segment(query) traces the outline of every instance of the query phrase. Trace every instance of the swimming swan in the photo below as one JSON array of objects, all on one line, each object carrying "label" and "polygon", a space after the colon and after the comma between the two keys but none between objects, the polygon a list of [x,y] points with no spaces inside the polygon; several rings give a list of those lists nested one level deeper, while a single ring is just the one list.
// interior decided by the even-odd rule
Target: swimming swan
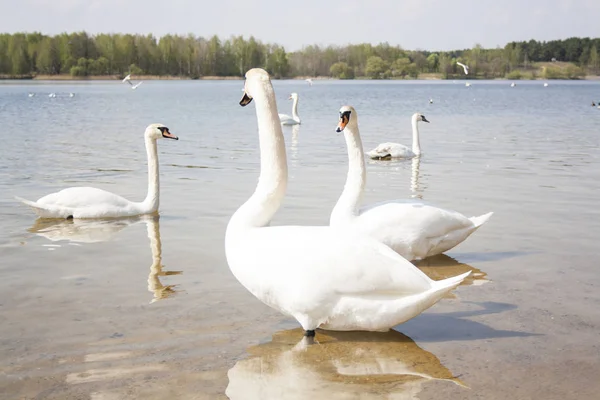
[{"label": "swimming swan", "polygon": [[275,95],[268,73],[256,67],[246,72],[245,93],[239,105],[245,106],[255,100],[258,125],[261,169],[257,186],[253,194],[233,215],[228,224],[225,237],[225,251],[230,270],[239,282],[263,303],[297,320],[308,336],[314,336],[316,329],[385,331],[417,315],[434,304],[466,278],[470,272],[440,281],[433,281],[412,264],[384,245],[369,237],[326,226],[269,226],[271,219],[280,207],[286,192],[288,177],[284,138],[277,114]]},{"label": "swimming swan", "polygon": [[297,93],[292,93],[288,99],[289,100],[293,100],[292,109],[292,116],[285,114],[279,114],[279,118],[282,125],[294,125],[301,124],[300,118],[298,114],[298,102],[299,98]]},{"label": "swimming swan", "polygon": [[171,134],[168,128],[162,124],[156,123],[148,126],[144,134],[147,154],[149,180],[147,198],[141,202],[132,202],[120,196],[107,191],[91,187],[75,187],[64,189],[58,192],[47,195],[34,202],[17,197],[21,201],[32,208],[41,218],[105,218],[128,217],[153,213],[157,211],[159,206],[159,173],[157,149],[157,139],[165,138],[178,140],[177,136]]},{"label": "swimming swan", "polygon": [[366,182],[366,172],[362,144],[359,131],[357,111],[351,106],[343,106],[340,110],[340,118],[336,131],[343,132],[346,141],[349,160],[347,179],[344,189],[330,216],[330,226],[334,227],[349,228],[373,238],[387,245],[407,260],[418,260],[447,251],[462,242],[494,214],[490,213],[477,217],[468,218],[457,212],[444,209],[415,200],[390,200],[361,207],[360,205]]},{"label": "swimming swan", "polygon": [[379,145],[374,149],[368,152],[368,156],[372,159],[408,158],[410,158],[421,155],[418,124],[421,121],[429,123],[425,116],[419,113],[415,113],[411,118],[413,139],[412,150],[406,146],[401,144],[388,142]]}]

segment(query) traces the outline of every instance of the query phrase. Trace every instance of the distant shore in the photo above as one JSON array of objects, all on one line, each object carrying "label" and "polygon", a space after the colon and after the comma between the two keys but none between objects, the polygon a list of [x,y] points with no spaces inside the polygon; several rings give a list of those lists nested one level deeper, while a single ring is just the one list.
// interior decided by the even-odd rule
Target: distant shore
[{"label": "distant shore", "polygon": [[[0,80],[17,80],[52,81],[115,81],[124,79],[117,75],[108,75],[88,76],[82,77],[63,74],[59,75],[48,75],[22,76],[0,75]],[[541,77],[519,79],[503,78],[495,78],[491,79],[487,78],[470,76],[454,76],[444,79],[440,73],[424,73],[415,78],[403,78],[381,79],[382,80],[482,80],[499,80],[514,81],[521,80],[525,81],[530,80],[555,80]],[[135,75],[134,81],[168,80],[243,80],[243,77],[233,76],[206,76],[195,78],[184,76],[156,75]],[[315,77],[303,76],[301,77],[280,78],[286,80],[300,80],[311,79],[315,81],[322,80],[342,80],[342,79],[330,77]],[[600,76],[591,75],[587,75],[574,80],[591,80],[596,81],[600,80]],[[349,80],[378,80],[367,77],[357,77]]]}]

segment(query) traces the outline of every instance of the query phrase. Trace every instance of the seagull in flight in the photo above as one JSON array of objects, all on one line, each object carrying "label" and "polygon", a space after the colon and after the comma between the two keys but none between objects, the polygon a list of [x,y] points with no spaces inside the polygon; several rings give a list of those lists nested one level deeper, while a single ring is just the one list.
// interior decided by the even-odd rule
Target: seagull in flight
[{"label": "seagull in flight", "polygon": [[461,66],[463,69],[465,74],[468,75],[468,70],[470,68],[466,65],[460,62],[457,62],[457,65]]},{"label": "seagull in flight", "polygon": [[131,89],[135,90],[138,87],[144,82],[142,81],[138,82],[137,84],[133,84],[131,81],[131,74],[128,74],[122,81],[122,83],[124,83],[126,82],[130,84],[131,88]]}]

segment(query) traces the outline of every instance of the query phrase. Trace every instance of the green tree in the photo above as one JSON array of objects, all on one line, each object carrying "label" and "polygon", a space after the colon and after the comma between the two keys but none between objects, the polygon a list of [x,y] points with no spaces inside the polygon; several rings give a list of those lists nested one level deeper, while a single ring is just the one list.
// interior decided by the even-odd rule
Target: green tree
[{"label": "green tree", "polygon": [[369,77],[373,79],[380,79],[384,77],[384,73],[388,70],[388,64],[380,57],[376,56],[372,56],[367,59],[365,70],[365,74]]},{"label": "green tree", "polygon": [[345,62],[337,62],[330,67],[330,76],[341,79],[354,79],[354,70]]}]

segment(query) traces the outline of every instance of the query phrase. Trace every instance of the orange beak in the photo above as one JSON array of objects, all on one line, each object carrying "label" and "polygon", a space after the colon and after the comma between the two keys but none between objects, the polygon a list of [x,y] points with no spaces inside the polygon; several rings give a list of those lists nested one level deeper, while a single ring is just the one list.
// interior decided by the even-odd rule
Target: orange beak
[{"label": "orange beak", "polygon": [[340,119],[336,129],[336,132],[340,133],[341,132],[344,130],[349,121],[349,116],[345,113],[340,116]]}]

